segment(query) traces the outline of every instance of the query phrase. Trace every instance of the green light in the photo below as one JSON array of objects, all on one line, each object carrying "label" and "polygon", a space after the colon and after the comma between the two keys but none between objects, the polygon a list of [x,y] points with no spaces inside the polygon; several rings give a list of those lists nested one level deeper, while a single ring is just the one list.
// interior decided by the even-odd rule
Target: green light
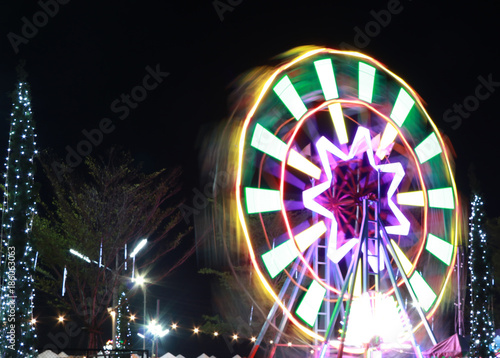
[{"label": "green light", "polygon": [[273,89],[274,91],[282,101],[297,121],[308,111],[305,105],[287,75],[281,79]]},{"label": "green light", "polygon": [[429,206],[433,208],[454,209],[455,207],[453,191],[451,187],[447,187],[445,188],[434,189],[428,190]]},{"label": "green light", "polygon": [[298,257],[299,251],[303,252],[326,232],[326,226],[322,220],[314,225],[306,229],[295,236],[296,244],[293,240],[289,240],[283,243],[262,255],[262,259],[267,270],[272,278],[274,278],[281,272],[294,260]]},{"label": "green light", "polygon": [[433,132],[414,149],[419,161],[421,165],[422,164],[443,152],[438,140],[436,134]]},{"label": "green light", "polygon": [[438,237],[434,235],[429,233],[428,235],[425,249],[431,253],[440,260],[448,266],[451,264],[453,253],[453,245]]},{"label": "green light", "polygon": [[376,70],[375,67],[366,64],[362,62],[359,62],[358,96],[360,100],[370,103],[372,102],[374,83]]},{"label": "green light", "polygon": [[275,211],[281,210],[281,203],[280,192],[277,190],[254,188],[248,187],[245,190],[245,196],[248,214]]},{"label": "green light", "polygon": [[338,91],[335,78],[333,67],[331,59],[322,59],[314,62],[315,67],[318,75],[323,92],[326,101],[333,99],[338,98]]},{"label": "green light", "polygon": [[314,280],[309,287],[298,307],[296,313],[302,320],[310,326],[313,326],[317,318],[324,298],[326,294],[326,289]]},{"label": "green light", "polygon": [[400,127],[402,126],[407,117],[415,102],[411,96],[402,88],[401,88],[390,116],[391,119]]},{"label": "green light", "polygon": [[437,296],[433,290],[418,271],[414,271],[413,275],[409,279],[410,284],[417,298],[418,302],[422,308],[427,312],[433,304],[437,297]]},{"label": "green light", "polygon": [[254,131],[251,142],[251,146],[265,153],[270,156],[275,158],[280,161],[282,161],[285,159],[287,148],[286,144],[273,134],[261,125],[257,124]]},{"label": "green light", "polygon": [[298,257],[298,251],[296,246],[293,240],[289,240],[262,255],[262,259],[265,266],[271,278],[274,278],[281,272],[291,263]]}]

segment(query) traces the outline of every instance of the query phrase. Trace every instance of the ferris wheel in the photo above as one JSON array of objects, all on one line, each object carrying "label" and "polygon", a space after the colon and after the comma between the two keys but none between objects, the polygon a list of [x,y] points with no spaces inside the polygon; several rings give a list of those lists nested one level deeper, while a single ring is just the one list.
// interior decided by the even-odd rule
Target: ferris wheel
[{"label": "ferris wheel", "polygon": [[[400,78],[374,59],[359,53],[317,48],[299,55],[280,67],[266,79],[245,119],[239,138],[236,197],[239,220],[256,274],[274,302],[294,325],[323,348],[322,355],[328,349],[361,353],[373,338],[396,344],[408,342],[416,349],[414,333],[423,326],[434,343],[435,339],[428,322],[441,303],[454,266],[457,243],[458,199],[449,157],[441,135],[425,110],[417,94]],[[409,301],[412,309],[406,309]]]}]

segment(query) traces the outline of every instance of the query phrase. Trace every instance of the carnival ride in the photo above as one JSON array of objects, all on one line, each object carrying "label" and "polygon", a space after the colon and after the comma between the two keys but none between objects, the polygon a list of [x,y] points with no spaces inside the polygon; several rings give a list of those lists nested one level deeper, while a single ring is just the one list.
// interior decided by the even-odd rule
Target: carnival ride
[{"label": "carnival ride", "polygon": [[421,352],[414,333],[423,327],[432,344],[437,343],[429,322],[441,303],[454,266],[457,243],[458,198],[449,157],[444,141],[417,94],[399,77],[375,60],[363,54],[317,47],[298,55],[275,70],[261,86],[245,118],[239,139],[237,173],[235,190],[239,220],[256,274],[275,303],[250,355],[255,356],[269,323],[280,309],[285,313],[273,343],[279,347],[281,330],[290,322],[311,339],[311,346],[317,356],[342,356],[345,352],[375,356],[385,349],[412,350],[418,357]]}]

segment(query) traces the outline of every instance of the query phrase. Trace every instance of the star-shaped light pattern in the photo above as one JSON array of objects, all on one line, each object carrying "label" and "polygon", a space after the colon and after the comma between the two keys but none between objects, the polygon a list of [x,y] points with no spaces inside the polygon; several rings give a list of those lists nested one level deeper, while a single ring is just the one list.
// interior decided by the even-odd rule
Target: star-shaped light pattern
[{"label": "star-shaped light pattern", "polygon": [[[376,164],[377,159],[374,155],[374,143],[378,142],[378,138],[372,139],[368,129],[360,126],[357,131],[347,154],[325,137],[321,137],[316,143],[316,147],[322,167],[322,176],[325,180],[303,192],[303,203],[306,208],[325,217],[327,222],[330,222],[330,228],[327,234],[328,248],[327,255],[330,260],[338,264],[359,242],[359,237],[345,238],[346,233],[339,229],[338,217],[343,217],[339,214],[335,214],[332,208],[327,208],[324,201],[335,200],[331,195],[331,188],[340,184],[335,180],[334,171],[339,165],[355,160],[362,161],[364,155],[372,170],[376,172],[393,174],[392,179],[386,192],[389,209],[397,220],[399,224],[385,227],[388,234],[409,235],[410,223],[393,201],[393,197],[405,174],[402,164],[397,162],[386,164]],[[376,258],[369,256],[369,263],[374,273],[379,271]],[[384,269],[383,259],[380,263],[380,270]],[[373,254],[374,248],[369,248],[370,254]],[[342,206],[342,202],[337,202],[337,207]],[[353,204],[352,197],[349,204]],[[341,200],[346,198],[342,196]],[[368,181],[368,177],[364,179]]]}]

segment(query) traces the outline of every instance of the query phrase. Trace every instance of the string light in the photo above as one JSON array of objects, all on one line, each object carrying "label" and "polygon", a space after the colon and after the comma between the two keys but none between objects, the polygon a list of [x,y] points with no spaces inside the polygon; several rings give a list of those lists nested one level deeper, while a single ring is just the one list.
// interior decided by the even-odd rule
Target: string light
[{"label": "string light", "polygon": [[[13,97],[13,106],[11,117],[8,148],[3,177],[4,177],[5,189],[3,198],[1,234],[2,240],[1,273],[1,309],[2,329],[0,333],[3,337],[7,337],[7,333],[11,326],[7,324],[9,318],[15,318],[15,343],[10,343],[8,339],[3,339],[4,344],[0,346],[0,357],[8,353],[12,354],[12,349],[16,350],[16,356],[29,358],[38,355],[34,346],[36,339],[35,324],[33,323],[34,293],[34,274],[36,262],[36,254],[32,248],[31,235],[33,219],[36,214],[35,200],[33,191],[34,171],[33,157],[37,155],[34,125],[31,108],[29,84],[20,80]],[[15,281],[9,278],[8,262],[15,262]],[[15,306],[15,316],[8,317],[9,311],[8,306]],[[8,252],[12,253],[9,259]]]},{"label": "string light", "polygon": [[482,227],[484,219],[483,202],[480,196],[474,194],[474,198],[471,203],[471,215],[469,218],[469,257],[468,261],[470,274],[470,281],[469,285],[470,295],[470,334],[471,336],[470,355],[476,357],[494,357],[495,344],[494,341],[495,334],[494,330],[492,313],[490,308],[492,304],[492,293],[493,279],[489,257],[487,251],[487,243],[486,234]]},{"label": "string light", "polygon": [[[116,348],[121,349],[128,348],[131,342],[132,333],[131,330],[131,321],[135,320],[135,315],[132,315],[130,311],[130,306],[127,298],[125,292],[122,291],[118,299],[118,303],[116,323]],[[130,317],[129,320],[122,321],[121,317]],[[126,333],[122,334],[122,329],[125,328],[125,332]]]}]

